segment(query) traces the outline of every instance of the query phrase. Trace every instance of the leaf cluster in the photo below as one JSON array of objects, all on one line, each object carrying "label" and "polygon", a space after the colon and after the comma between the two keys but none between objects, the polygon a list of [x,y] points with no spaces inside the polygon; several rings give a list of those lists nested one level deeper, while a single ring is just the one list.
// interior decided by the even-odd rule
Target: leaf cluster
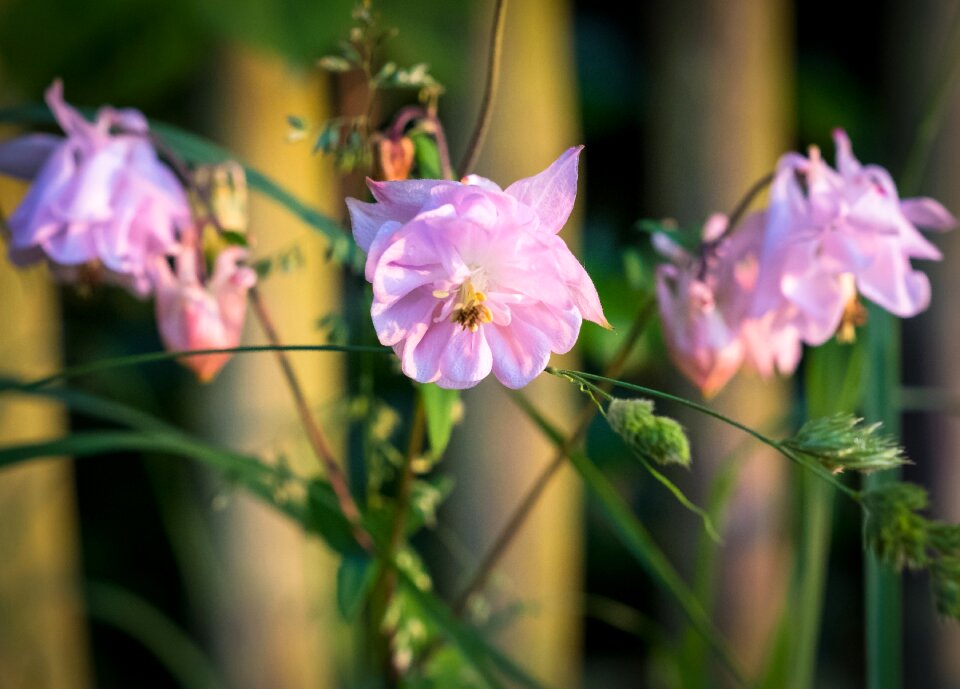
[{"label": "leaf cluster", "polygon": [[929,519],[920,513],[929,507],[929,495],[923,487],[908,482],[893,482],[867,491],[861,496],[865,514],[864,531],[867,545],[880,560],[897,569],[927,569],[930,575],[933,596],[937,609],[942,615],[960,620],[960,526]]}]

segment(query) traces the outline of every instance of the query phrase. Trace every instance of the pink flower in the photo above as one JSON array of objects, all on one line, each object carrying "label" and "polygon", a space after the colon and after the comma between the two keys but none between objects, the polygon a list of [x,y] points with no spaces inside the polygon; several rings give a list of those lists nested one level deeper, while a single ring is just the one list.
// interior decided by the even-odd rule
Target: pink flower
[{"label": "pink flower", "polygon": [[107,270],[117,274],[119,281],[129,283],[137,294],[146,295],[151,289],[146,270],[153,256],[174,253],[178,228],[189,226],[192,217],[186,195],[173,173],[160,162],[149,139],[147,121],[139,111],[102,108],[93,124],[63,101],[61,81],[56,81],[46,92],[47,102],[67,138],[41,134],[26,136],[0,145],[0,171],[35,182],[9,221],[11,233],[9,250],[11,260],[21,266],[46,258],[54,264],[71,267],[98,261]]},{"label": "pink flower", "polygon": [[446,388],[469,388],[492,372],[506,387],[522,388],[545,369],[551,353],[565,353],[574,346],[584,317],[608,328],[596,290],[586,272],[557,234],[568,220],[576,195],[578,148],[569,149],[543,173],[519,181],[504,190],[488,179],[472,175],[459,182],[428,180],[368,182],[376,203],[347,199],[356,241],[367,252],[366,277],[373,287],[372,319],[381,343],[395,349],[405,374],[419,382],[434,382]]},{"label": "pink flower", "polygon": [[890,174],[879,166],[862,166],[853,156],[848,136],[841,130],[836,130],[837,171],[824,162],[814,147],[808,159],[798,154],[786,154],[779,162],[772,188],[768,227],[762,255],[762,271],[755,314],[791,310],[803,340],[816,346],[831,338],[841,324],[846,306],[857,292],[900,317],[914,316],[929,306],[930,286],[927,276],[911,267],[911,258],[940,260],[940,252],[921,235],[916,226],[945,231],[955,225],[955,219],[940,203],[928,198],[900,200]]},{"label": "pink flower", "polygon": [[727,236],[728,218],[721,214],[712,215],[705,224],[700,254],[692,255],[675,244],[665,235],[654,235],[654,245],[673,262],[658,266],[656,275],[657,297],[668,351],[678,368],[708,397],[715,395],[733,376],[746,360],[762,377],[770,377],[777,371],[787,375],[794,371],[801,355],[799,336],[790,318],[782,312],[771,312],[761,317],[751,315],[759,268],[758,258],[766,224],[766,213],[758,212],[746,218]]},{"label": "pink flower", "polygon": [[[247,258],[247,251],[239,247],[229,247],[223,250],[216,259],[212,277],[205,279],[201,270],[203,256],[190,231],[174,260],[177,272],[172,271],[167,258],[159,256],[153,257],[150,271],[156,290],[156,314],[161,338],[169,351],[229,348],[239,346],[247,305],[247,291],[256,283],[256,272],[239,264]],[[211,381],[231,357],[228,353],[190,356],[179,360],[186,366],[192,369],[202,383]]]}]

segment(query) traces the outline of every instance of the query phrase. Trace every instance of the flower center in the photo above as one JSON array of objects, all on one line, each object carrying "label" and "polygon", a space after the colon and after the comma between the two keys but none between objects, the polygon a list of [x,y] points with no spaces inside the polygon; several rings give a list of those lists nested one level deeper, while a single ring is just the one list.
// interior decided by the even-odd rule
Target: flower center
[{"label": "flower center", "polygon": [[[459,286],[449,321],[459,324],[464,330],[468,329],[472,332],[476,332],[482,324],[492,322],[492,314],[489,308],[485,305],[486,295],[481,291],[475,289],[472,283],[469,279]],[[450,296],[448,292],[438,291],[433,294],[439,298]]]},{"label": "flower center", "polygon": [[850,344],[856,341],[856,328],[864,326],[867,321],[867,311],[860,299],[855,286],[854,276],[848,272],[840,276],[842,287],[846,300],[843,315],[836,335],[839,343]]}]

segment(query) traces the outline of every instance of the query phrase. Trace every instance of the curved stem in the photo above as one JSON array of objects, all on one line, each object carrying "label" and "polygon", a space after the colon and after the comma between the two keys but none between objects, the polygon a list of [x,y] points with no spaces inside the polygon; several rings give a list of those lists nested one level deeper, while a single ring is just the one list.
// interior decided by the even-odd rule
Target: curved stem
[{"label": "curved stem", "polygon": [[493,107],[497,89],[499,84],[502,50],[507,4],[507,0],[496,0],[495,14],[490,39],[490,50],[488,64],[486,85],[477,121],[465,153],[458,168],[462,176],[469,174],[476,162],[491,120]]},{"label": "curved stem", "polygon": [[855,501],[860,502],[860,493],[844,484],[828,471],[819,465],[806,461],[786,445],[708,407],[688,399],[658,390],[613,379],[609,377],[570,370],[547,367],[546,372],[564,378],[574,380],[597,381],[677,403],[721,421],[753,437],[760,442],[770,447],[788,459],[813,472]]},{"label": "curved stem", "polygon": [[[311,412],[302,387],[286,352],[278,348],[275,352],[279,364],[292,394],[297,410],[311,446],[324,468],[328,480],[336,495],[342,511],[351,526],[354,536],[359,544],[367,551],[374,552],[374,545],[371,536],[362,526],[360,511],[348,487],[345,475],[334,457],[328,440],[319,424]],[[280,346],[281,342],[258,289],[255,285],[249,291],[249,301],[269,342],[275,346]]]},{"label": "curved stem", "polygon": [[758,195],[764,191],[772,182],[775,177],[775,172],[771,171],[756,181],[746,192],[728,216],[728,223],[726,228],[720,236],[713,240],[708,242],[704,242],[701,247],[701,253],[705,252],[711,248],[715,247],[724,239],[733,233],[740,222]]},{"label": "curved stem", "polygon": [[[539,474],[485,554],[464,588],[454,601],[453,610],[459,615],[463,613],[470,598],[485,586],[491,574],[546,489],[554,475],[564,463],[566,458],[585,434],[598,409],[592,402],[582,407],[575,421],[574,430],[559,448],[551,461]],[[654,312],[655,300],[651,298],[640,310],[623,342],[608,366],[606,372],[611,378],[621,374],[634,346],[641,336]]]},{"label": "curved stem", "polygon": [[729,216],[727,232],[725,234],[732,233],[755,199],[761,193],[771,184],[775,176],[775,172],[771,171],[756,181],[746,192]]},{"label": "curved stem", "polygon": [[441,170],[445,180],[453,180],[455,176],[451,162],[448,143],[443,126],[439,119],[434,115],[429,115],[428,120],[432,124],[433,128],[432,132],[436,141],[441,165]]}]

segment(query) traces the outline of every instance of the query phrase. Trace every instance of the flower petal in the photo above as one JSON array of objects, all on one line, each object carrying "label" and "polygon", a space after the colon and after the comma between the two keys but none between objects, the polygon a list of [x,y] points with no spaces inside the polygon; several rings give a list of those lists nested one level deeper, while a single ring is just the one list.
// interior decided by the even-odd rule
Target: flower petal
[{"label": "flower petal", "polygon": [[65,141],[62,137],[46,134],[31,134],[0,144],[0,172],[24,180],[31,180],[36,177],[55,149]]},{"label": "flower petal", "polygon": [[900,200],[900,208],[906,218],[915,225],[926,229],[943,231],[952,229],[957,226],[957,219],[941,204],[932,198],[920,197]]},{"label": "flower petal", "polygon": [[532,177],[519,180],[507,187],[506,192],[522,203],[534,209],[540,219],[541,226],[546,232],[558,233],[566,223],[573,209],[576,197],[578,173],[578,162],[583,146],[569,148],[544,171]]}]

